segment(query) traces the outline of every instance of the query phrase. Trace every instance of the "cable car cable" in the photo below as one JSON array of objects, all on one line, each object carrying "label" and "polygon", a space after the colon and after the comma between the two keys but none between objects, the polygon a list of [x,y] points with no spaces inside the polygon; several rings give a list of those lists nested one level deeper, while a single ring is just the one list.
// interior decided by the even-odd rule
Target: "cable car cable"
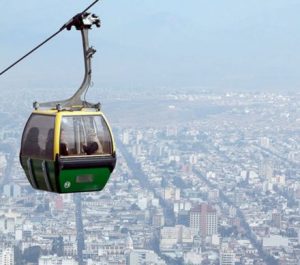
[{"label": "cable car cable", "polygon": [[0,75],[4,74],[7,71],[13,67],[28,56],[42,46],[49,41],[63,30],[64,29],[61,29],[59,30],[55,33],[49,37],[44,41],[38,45],[34,48],[19,59],[8,67],[1,72]]},{"label": "cable car cable", "polygon": [[2,71],[0,72],[0,76],[16,65],[28,56],[45,44],[61,32],[65,29],[69,27],[68,26],[73,20],[77,16],[84,13],[99,1],[100,0],[96,0],[92,3],[85,9],[77,15],[74,17],[68,22],[63,25],[60,29],[45,40],[41,43],[35,47],[27,53],[12,64],[6,68]]}]

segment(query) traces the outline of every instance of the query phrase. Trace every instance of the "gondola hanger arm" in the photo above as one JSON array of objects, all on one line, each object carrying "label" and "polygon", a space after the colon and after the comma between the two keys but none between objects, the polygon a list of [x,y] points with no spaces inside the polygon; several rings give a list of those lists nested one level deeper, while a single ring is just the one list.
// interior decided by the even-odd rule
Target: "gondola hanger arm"
[{"label": "gondola hanger arm", "polygon": [[91,60],[93,55],[96,51],[93,47],[89,47],[88,33],[92,26],[100,27],[100,21],[98,17],[94,14],[89,13],[85,12],[86,13],[80,13],[73,17],[70,21],[66,23],[63,27],[69,30],[74,26],[76,29],[81,31],[82,41],[83,46],[84,64],[85,72],[83,80],[79,88],[72,97],[65,100],[61,100],[49,102],[41,103],[34,102],[33,106],[35,109],[42,108],[62,110],[65,109],[72,110],[76,110],[84,108],[91,108],[99,110],[101,106],[100,103],[89,103],[83,98],[91,84],[91,73],[92,75]]}]

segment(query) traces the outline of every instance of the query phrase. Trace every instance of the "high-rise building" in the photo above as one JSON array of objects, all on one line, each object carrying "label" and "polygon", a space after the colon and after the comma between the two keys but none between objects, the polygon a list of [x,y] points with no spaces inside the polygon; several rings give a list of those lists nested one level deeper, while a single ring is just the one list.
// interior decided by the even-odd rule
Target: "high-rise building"
[{"label": "high-rise building", "polygon": [[179,188],[171,187],[166,187],[164,190],[164,199],[166,200],[179,201],[180,199],[181,194],[181,190]]},{"label": "high-rise building", "polygon": [[182,225],[189,226],[189,212],[185,210],[181,210],[178,212],[177,219],[177,224]]},{"label": "high-rise building", "polygon": [[221,250],[220,251],[220,265],[234,265],[235,263],[235,254],[232,249],[231,249],[227,246],[222,246]]},{"label": "high-rise building", "polygon": [[190,155],[189,159],[189,163],[193,165],[197,164],[198,160],[198,155],[197,154],[193,154],[191,155]]},{"label": "high-rise building", "polygon": [[129,255],[128,259],[126,263],[128,265],[134,265],[151,264],[164,265],[166,264],[155,252],[151,250],[140,249],[138,250],[133,250]]},{"label": "high-rise building", "polygon": [[261,137],[260,140],[260,146],[264,148],[268,148],[266,149],[270,148],[270,139],[267,137]]},{"label": "high-rise building", "polygon": [[13,265],[14,263],[14,249],[10,247],[11,248],[6,248],[2,250],[0,250],[0,265]]},{"label": "high-rise building", "polygon": [[139,144],[141,143],[139,142],[143,139],[143,135],[141,131],[137,131],[136,138],[136,143]]},{"label": "high-rise building", "polygon": [[7,163],[7,160],[4,154],[1,153],[0,156],[0,178],[2,178],[5,172],[6,167]]},{"label": "high-rise building", "polygon": [[271,181],[274,174],[274,163],[272,161],[268,160],[264,161],[261,162],[259,170],[259,175],[270,181]]},{"label": "high-rise building", "polygon": [[0,217],[0,231],[5,234],[10,233],[15,233],[15,218],[3,215],[1,216]]},{"label": "high-rise building", "polygon": [[195,207],[190,210],[190,218],[189,223],[191,228],[195,229],[196,231],[200,232],[200,235],[204,237],[210,235],[217,234],[218,224],[217,212],[216,211],[211,205],[204,203],[203,203]]},{"label": "high-rise building", "polygon": [[55,255],[51,256],[41,256],[39,259],[39,265],[78,265],[78,262],[74,259],[71,257],[58,257]]},{"label": "high-rise building", "polygon": [[165,223],[165,220],[163,212],[158,211],[158,212],[153,214],[152,219],[152,225],[156,227],[163,227]]},{"label": "high-rise building", "polygon": [[160,250],[163,251],[170,249],[179,244],[192,244],[194,239],[195,234],[196,236],[196,231],[188,227],[186,227],[182,225],[177,225],[174,227],[163,227],[160,232]]},{"label": "high-rise building", "polygon": [[129,143],[129,132],[126,130],[125,130],[122,135],[122,141],[124,145],[128,145]]},{"label": "high-rise building", "polygon": [[190,250],[192,251],[185,252],[183,256],[184,262],[184,264],[201,265],[203,260],[203,257],[201,252],[201,248],[200,247],[198,248],[194,248]]},{"label": "high-rise building", "polygon": [[64,204],[63,197],[60,195],[56,195],[58,196],[55,196],[54,202],[54,206],[57,211],[63,211],[64,209]]},{"label": "high-rise building", "polygon": [[20,185],[13,183],[8,184],[4,185],[3,190],[3,194],[8,197],[14,197],[14,198],[22,196],[21,195],[21,189]]},{"label": "high-rise building", "polygon": [[274,211],[272,214],[272,222],[274,226],[280,229],[281,227],[281,214],[278,212]]},{"label": "high-rise building", "polygon": [[208,194],[208,199],[211,201],[217,201],[219,197],[219,190],[217,189],[213,189],[209,191]]},{"label": "high-rise building", "polygon": [[126,250],[130,252],[131,251],[134,249],[133,242],[133,240],[129,232],[128,232],[125,243],[125,246]]}]

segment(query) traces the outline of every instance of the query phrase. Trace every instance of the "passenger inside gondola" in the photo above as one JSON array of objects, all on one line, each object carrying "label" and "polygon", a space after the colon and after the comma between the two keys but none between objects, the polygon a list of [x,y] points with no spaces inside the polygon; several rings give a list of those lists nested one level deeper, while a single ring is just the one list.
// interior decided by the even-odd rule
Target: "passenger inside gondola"
[{"label": "passenger inside gondola", "polygon": [[88,131],[87,140],[87,144],[85,145],[83,145],[83,151],[88,155],[99,154],[103,154],[103,149],[101,144],[97,136],[96,132],[91,129]]},{"label": "passenger inside gondola", "polygon": [[39,156],[41,152],[41,148],[40,148],[38,139],[39,137],[39,129],[36,127],[31,127],[24,142],[23,151],[24,154],[30,156]]},{"label": "passenger inside gondola", "polygon": [[107,155],[111,154],[112,146],[112,140],[110,135],[108,129],[107,125],[101,116],[67,116],[62,118],[61,126],[60,147],[60,155],[65,156],[75,156],[98,155]]},{"label": "passenger inside gondola", "polygon": [[52,129],[49,129],[46,142],[45,151],[45,156],[50,159],[52,158],[53,154],[53,150],[54,134],[54,129],[50,128]]},{"label": "passenger inside gondola", "polygon": [[69,155],[69,152],[67,143],[65,137],[65,133],[63,129],[61,130],[60,145],[60,154],[64,156],[65,156]]}]

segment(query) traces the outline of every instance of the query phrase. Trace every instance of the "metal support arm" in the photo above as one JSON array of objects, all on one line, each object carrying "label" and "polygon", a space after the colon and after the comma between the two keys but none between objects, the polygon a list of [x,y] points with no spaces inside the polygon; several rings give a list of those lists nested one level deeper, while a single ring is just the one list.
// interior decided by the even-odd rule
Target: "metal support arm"
[{"label": "metal support arm", "polygon": [[91,65],[91,60],[93,55],[96,51],[93,47],[89,47],[88,31],[91,29],[92,25],[97,25],[95,26],[100,27],[100,21],[96,15],[88,13],[80,13],[74,17],[62,27],[70,30],[74,25],[76,29],[81,31],[82,40],[83,46],[84,62],[85,70],[84,78],[81,85],[74,95],[68,99],[50,102],[40,103],[34,102],[33,105],[35,109],[40,108],[38,107],[45,108],[56,109],[60,110],[65,109],[74,109],[91,108],[95,108],[100,110],[100,103],[93,104],[86,101],[82,98],[87,91],[91,83],[91,76],[92,72]]}]

